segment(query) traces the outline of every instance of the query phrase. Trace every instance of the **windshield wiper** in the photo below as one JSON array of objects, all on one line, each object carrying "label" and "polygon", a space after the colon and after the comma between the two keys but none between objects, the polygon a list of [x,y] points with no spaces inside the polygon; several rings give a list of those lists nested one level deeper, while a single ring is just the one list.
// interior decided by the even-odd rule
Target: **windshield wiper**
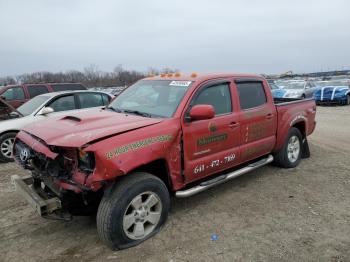
[{"label": "windshield wiper", "polygon": [[115,112],[121,113],[123,112],[119,109],[117,109],[113,107],[110,106],[105,108],[111,110]]},{"label": "windshield wiper", "polygon": [[126,113],[128,113],[142,116],[151,118],[152,116],[151,114],[143,112],[136,110],[123,109],[122,111],[121,109],[121,112]]},{"label": "windshield wiper", "polygon": [[108,109],[109,109],[113,111],[118,113],[122,113],[133,114],[145,117],[147,117],[151,118],[152,116],[151,114],[143,112],[137,110],[123,109],[115,108],[111,106],[105,108]]}]

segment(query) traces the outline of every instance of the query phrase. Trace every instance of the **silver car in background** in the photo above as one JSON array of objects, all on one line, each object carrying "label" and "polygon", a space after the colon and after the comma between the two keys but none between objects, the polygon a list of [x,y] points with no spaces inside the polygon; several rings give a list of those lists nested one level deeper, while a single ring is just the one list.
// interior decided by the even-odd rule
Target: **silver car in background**
[{"label": "silver car in background", "polygon": [[317,88],[314,82],[303,80],[285,80],[283,81],[277,81],[276,83],[283,91],[279,92],[279,98],[297,98],[301,99],[308,98],[312,98],[314,93],[315,92]]},{"label": "silver car in background", "polygon": [[13,119],[5,120],[0,122],[0,162],[8,162],[12,161],[12,152],[13,144],[16,134],[26,125],[34,122],[35,121],[44,119],[48,117],[52,114],[57,114],[60,112],[71,110],[83,110],[87,108],[98,107],[102,107],[108,104],[114,96],[102,92],[94,91],[65,91],[61,92],[48,93],[36,96],[18,108],[17,109],[18,112],[11,112]]}]

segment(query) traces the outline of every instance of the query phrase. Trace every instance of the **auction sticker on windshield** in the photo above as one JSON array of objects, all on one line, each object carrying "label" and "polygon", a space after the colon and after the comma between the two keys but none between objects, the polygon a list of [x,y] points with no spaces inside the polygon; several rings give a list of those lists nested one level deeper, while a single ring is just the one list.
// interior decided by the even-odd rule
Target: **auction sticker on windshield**
[{"label": "auction sticker on windshield", "polygon": [[172,86],[176,86],[187,87],[191,84],[191,81],[173,81],[168,85]]}]

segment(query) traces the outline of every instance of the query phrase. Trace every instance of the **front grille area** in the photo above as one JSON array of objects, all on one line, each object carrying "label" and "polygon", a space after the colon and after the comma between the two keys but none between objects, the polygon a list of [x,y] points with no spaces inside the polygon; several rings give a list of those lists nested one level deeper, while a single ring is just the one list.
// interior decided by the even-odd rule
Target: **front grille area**
[{"label": "front grille area", "polygon": [[70,179],[72,175],[72,171],[75,161],[71,156],[73,152],[67,152],[64,150],[60,150],[61,152],[55,159],[51,159],[47,157],[43,154],[35,151],[26,144],[17,138],[14,145],[14,158],[23,168],[31,170],[35,176],[48,176],[60,179],[66,180]]}]

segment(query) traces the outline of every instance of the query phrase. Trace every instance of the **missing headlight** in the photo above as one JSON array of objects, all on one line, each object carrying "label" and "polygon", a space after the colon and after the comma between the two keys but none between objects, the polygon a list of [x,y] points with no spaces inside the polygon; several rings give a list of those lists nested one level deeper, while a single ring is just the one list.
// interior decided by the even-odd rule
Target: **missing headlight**
[{"label": "missing headlight", "polygon": [[77,153],[78,153],[78,165],[79,169],[85,172],[92,173],[94,169],[95,165],[95,161],[94,154],[91,152],[87,152],[83,150],[85,149],[79,149]]}]

